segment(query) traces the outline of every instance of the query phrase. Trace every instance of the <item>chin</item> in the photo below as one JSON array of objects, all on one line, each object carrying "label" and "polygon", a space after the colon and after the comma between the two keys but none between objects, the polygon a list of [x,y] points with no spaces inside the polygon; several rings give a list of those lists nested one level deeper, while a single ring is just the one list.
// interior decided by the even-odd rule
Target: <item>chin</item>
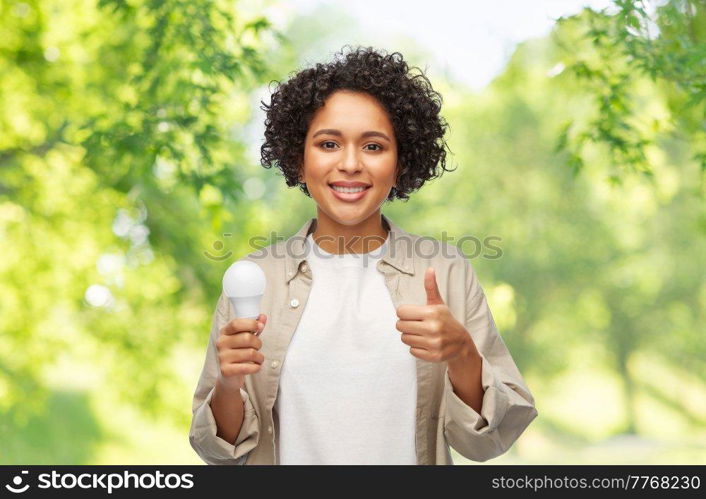
[{"label": "chin", "polygon": [[331,217],[333,220],[342,225],[351,226],[357,225],[367,219],[371,214],[357,215],[352,215],[348,216],[344,214],[339,214],[334,212],[335,216]]},{"label": "chin", "polygon": [[[332,220],[341,225],[350,226],[356,225],[364,221],[374,214],[376,210],[343,210],[338,207],[329,205],[321,210]],[[323,205],[319,204],[320,210]]]}]

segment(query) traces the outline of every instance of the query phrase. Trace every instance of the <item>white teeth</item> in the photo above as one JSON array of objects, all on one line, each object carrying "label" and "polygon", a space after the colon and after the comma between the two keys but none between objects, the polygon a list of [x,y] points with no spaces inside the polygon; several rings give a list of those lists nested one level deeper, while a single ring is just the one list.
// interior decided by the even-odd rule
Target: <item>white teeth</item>
[{"label": "white teeth", "polygon": [[342,187],[334,185],[332,185],[332,188],[338,192],[347,193],[356,193],[361,192],[367,188],[365,187],[352,187],[354,188],[346,187]]}]

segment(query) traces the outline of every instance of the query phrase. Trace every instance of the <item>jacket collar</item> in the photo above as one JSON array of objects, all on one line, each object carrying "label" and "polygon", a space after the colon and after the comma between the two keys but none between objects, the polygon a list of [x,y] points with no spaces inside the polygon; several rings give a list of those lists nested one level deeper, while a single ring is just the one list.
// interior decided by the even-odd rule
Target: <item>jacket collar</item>
[{"label": "jacket collar", "polygon": [[[412,260],[412,235],[398,226],[385,215],[381,214],[383,225],[389,227],[389,243],[380,261],[383,261],[400,271],[414,276],[414,268]],[[286,261],[286,282],[290,281],[298,272],[302,263],[306,261],[306,250],[305,241],[308,234],[314,231],[316,226],[316,217],[307,221],[296,234],[286,241],[285,255]]]}]

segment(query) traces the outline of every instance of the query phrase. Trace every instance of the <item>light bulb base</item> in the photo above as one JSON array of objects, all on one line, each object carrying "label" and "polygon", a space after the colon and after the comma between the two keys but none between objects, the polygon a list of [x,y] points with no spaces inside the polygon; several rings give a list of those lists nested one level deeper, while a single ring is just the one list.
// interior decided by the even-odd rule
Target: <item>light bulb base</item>
[{"label": "light bulb base", "polygon": [[254,295],[256,296],[242,297],[228,297],[233,307],[235,316],[237,318],[248,318],[257,319],[260,314],[260,302],[263,295]]}]

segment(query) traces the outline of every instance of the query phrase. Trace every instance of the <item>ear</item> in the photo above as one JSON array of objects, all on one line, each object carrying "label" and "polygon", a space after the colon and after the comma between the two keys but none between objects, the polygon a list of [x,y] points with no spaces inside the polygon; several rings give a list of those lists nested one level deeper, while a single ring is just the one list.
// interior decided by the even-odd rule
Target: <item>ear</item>
[{"label": "ear", "polygon": [[301,183],[304,183],[303,167],[303,163],[301,161],[299,164],[297,180]]}]

